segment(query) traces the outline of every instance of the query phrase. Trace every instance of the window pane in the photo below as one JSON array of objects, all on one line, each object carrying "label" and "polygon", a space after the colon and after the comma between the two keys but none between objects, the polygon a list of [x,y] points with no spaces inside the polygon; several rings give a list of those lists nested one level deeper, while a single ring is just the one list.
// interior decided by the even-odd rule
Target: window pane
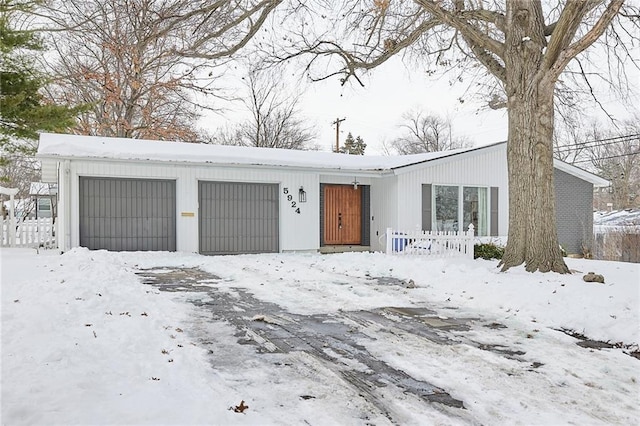
[{"label": "window pane", "polygon": [[38,209],[42,211],[47,211],[51,209],[51,200],[47,198],[38,198]]},{"label": "window pane", "polygon": [[480,236],[486,236],[488,227],[488,193],[487,188],[469,187],[463,187],[463,222],[464,230],[467,230],[470,223],[473,223],[475,235]]},{"label": "window pane", "polygon": [[456,186],[435,186],[435,229],[438,231],[458,231],[458,196],[459,188]]}]

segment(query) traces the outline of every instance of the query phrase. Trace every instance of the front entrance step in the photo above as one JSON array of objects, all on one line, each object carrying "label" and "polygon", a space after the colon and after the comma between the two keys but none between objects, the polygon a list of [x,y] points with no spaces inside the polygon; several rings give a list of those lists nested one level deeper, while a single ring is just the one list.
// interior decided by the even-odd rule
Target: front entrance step
[{"label": "front entrance step", "polygon": [[333,253],[356,252],[367,252],[371,251],[371,246],[351,245],[326,245],[319,248],[319,252],[325,254]]}]

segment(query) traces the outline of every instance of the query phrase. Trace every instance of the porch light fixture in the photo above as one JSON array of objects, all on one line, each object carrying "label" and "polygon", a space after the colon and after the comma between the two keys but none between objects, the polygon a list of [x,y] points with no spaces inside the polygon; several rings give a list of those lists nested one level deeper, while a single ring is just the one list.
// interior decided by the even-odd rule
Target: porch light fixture
[{"label": "porch light fixture", "polygon": [[301,203],[305,203],[307,200],[306,193],[304,190],[304,189],[302,185],[299,189],[299,202]]},{"label": "porch light fixture", "polygon": [[356,177],[354,177],[354,181],[352,183],[354,191],[355,190],[358,188],[359,182],[358,182]]}]

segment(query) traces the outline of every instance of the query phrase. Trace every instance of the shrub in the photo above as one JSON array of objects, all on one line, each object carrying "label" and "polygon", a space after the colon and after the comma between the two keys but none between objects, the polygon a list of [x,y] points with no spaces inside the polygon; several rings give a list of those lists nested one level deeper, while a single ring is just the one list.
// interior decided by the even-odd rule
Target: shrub
[{"label": "shrub", "polygon": [[479,258],[479,257],[487,260],[496,259],[502,259],[504,252],[504,247],[499,246],[493,243],[483,243],[479,244],[474,244],[474,259]]}]

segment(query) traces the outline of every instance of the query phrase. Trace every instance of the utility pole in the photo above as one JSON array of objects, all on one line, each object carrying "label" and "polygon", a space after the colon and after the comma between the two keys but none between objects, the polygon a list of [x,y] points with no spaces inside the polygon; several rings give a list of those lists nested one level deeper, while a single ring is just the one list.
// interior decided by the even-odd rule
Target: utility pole
[{"label": "utility pole", "polygon": [[346,120],[346,118],[341,118],[343,119],[336,118],[336,120],[331,123],[336,125],[336,142],[335,151],[336,153],[339,152],[339,131],[340,123]]}]

